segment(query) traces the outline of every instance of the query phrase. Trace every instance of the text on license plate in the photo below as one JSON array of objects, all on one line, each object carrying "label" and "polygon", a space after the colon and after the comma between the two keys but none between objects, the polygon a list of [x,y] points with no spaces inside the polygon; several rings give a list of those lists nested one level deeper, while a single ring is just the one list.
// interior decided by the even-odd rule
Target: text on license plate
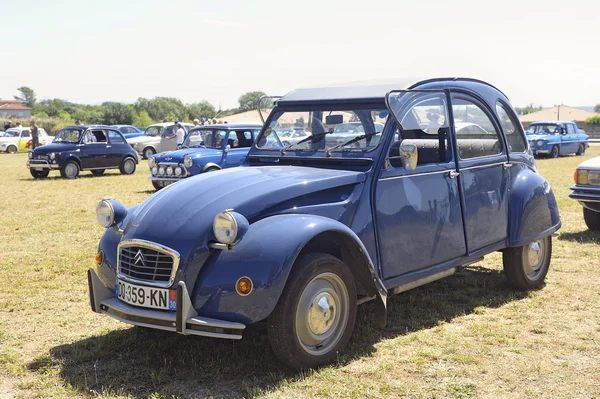
[{"label": "text on license plate", "polygon": [[125,302],[133,305],[151,308],[175,311],[176,309],[176,290],[163,289],[136,285],[123,281],[117,280],[115,290],[116,297]]}]

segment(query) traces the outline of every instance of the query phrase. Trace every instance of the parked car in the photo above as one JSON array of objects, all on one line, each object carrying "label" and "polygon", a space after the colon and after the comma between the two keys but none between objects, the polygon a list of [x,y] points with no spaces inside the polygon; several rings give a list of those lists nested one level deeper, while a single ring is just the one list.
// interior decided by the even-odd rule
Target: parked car
[{"label": "parked car", "polygon": [[576,200],[582,205],[584,220],[588,228],[593,231],[600,231],[600,157],[596,157],[580,163],[576,169],[574,175],[575,185],[570,187],[571,191],[569,197]]},{"label": "parked car", "polygon": [[113,127],[120,131],[126,139],[129,139],[137,137],[144,135],[144,130],[142,130],[135,126],[129,125],[113,125],[110,127]]},{"label": "parked car", "polygon": [[588,139],[588,135],[573,122],[557,121],[552,121],[548,122],[535,122],[530,124],[526,130],[527,139],[530,143],[530,147],[534,155],[543,154],[548,154],[555,159],[561,155],[570,154],[583,155],[589,146]]},{"label": "parked car", "polygon": [[159,189],[188,177],[200,174],[238,166],[242,164],[262,125],[252,124],[229,124],[227,125],[209,125],[194,128],[189,132],[181,149],[175,151],[162,153],[150,157],[148,164],[151,174],[150,179],[155,189]]},{"label": "parked car", "polygon": [[[15,153],[19,151],[26,151],[27,147],[27,143],[31,140],[30,127],[15,127],[7,129],[2,137],[0,137],[0,151],[10,153]],[[52,142],[52,137],[48,135],[43,128],[38,128],[38,138],[40,145],[42,145]]]},{"label": "parked car", "polygon": [[[487,83],[471,79],[431,79],[411,84],[334,87],[295,90],[277,100],[243,166],[194,176],[166,188],[139,205],[128,208],[113,199],[102,200],[97,207],[97,220],[106,230],[99,244],[96,269],[88,269],[91,309],[127,323],[185,334],[241,340],[246,326],[265,321],[272,350],[283,363],[294,368],[314,367],[335,360],[348,342],[354,326],[358,304],[373,300],[376,320],[385,325],[387,297],[450,275],[496,251],[502,251],[505,274],[510,284],[523,290],[541,287],[549,269],[553,234],[561,225],[556,199],[547,181],[537,173],[520,121],[505,95]],[[312,136],[285,150],[276,136],[282,121],[289,124],[290,114],[301,114]],[[452,112],[460,109],[487,119],[487,138],[474,138],[469,134],[454,134]],[[325,146],[330,127],[350,120],[360,120],[365,133],[333,146]],[[440,116],[438,125],[421,128],[425,111],[435,109]],[[383,133],[378,134],[373,115],[386,115]],[[375,144],[371,139],[380,134]]]},{"label": "parked car", "polygon": [[[171,122],[159,123],[147,127],[143,135],[135,138],[127,139],[127,141],[144,159],[148,159],[154,154],[167,151],[174,151],[177,146],[176,140],[171,138],[175,133],[175,123]],[[187,132],[194,126],[188,123],[183,123],[184,126]]]},{"label": "parked car", "polygon": [[76,178],[82,170],[90,170],[94,176],[100,176],[108,169],[119,169],[122,174],[129,175],[135,172],[138,161],[137,153],[131,148],[118,130],[108,126],[91,126],[79,125],[62,128],[57,134],[52,143],[37,148],[29,153],[27,165],[33,178],[46,178],[51,170],[59,170],[62,177],[70,179]]},{"label": "parked car", "polygon": [[304,139],[311,134],[303,129],[284,129],[276,132],[278,137],[283,145],[286,146]]}]

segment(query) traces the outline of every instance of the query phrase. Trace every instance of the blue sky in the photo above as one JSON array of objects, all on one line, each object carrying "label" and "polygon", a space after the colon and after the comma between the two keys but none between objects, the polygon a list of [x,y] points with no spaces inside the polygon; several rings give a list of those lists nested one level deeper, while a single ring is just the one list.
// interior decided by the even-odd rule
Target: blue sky
[{"label": "blue sky", "polygon": [[33,87],[39,98],[62,98],[81,103],[98,103],[106,100],[132,102],[139,97],[174,96],[187,103],[203,100],[227,108],[236,106],[239,95],[250,90],[260,90],[278,96],[294,88],[343,82],[410,77],[461,76],[480,78],[498,86],[518,107],[531,102],[548,106],[560,103],[572,105],[592,105],[600,102],[600,60],[598,23],[600,1],[507,0],[503,1],[358,1],[350,0],[260,1],[194,1],[62,0],[48,1],[0,0],[2,55],[0,67],[0,98],[11,98],[22,85]]}]

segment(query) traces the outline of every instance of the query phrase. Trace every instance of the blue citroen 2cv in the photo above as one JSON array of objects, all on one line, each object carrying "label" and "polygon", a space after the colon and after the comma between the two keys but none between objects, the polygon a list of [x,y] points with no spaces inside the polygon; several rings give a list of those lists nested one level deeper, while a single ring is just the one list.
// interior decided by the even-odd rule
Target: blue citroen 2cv
[{"label": "blue citroen 2cv", "polygon": [[[163,189],[140,204],[128,209],[113,199],[103,199],[96,208],[97,220],[106,230],[98,246],[97,267],[88,269],[91,309],[127,323],[180,333],[227,339],[241,339],[248,324],[265,322],[274,355],[291,368],[307,368],[332,362],[347,343],[354,327],[358,303],[375,300],[375,318],[382,326],[386,321],[386,298],[449,275],[495,251],[503,252],[503,264],[508,283],[521,290],[542,287],[550,265],[553,233],[561,226],[556,200],[548,183],[538,174],[521,125],[506,96],[492,85],[472,79],[441,78],[410,83],[380,84],[295,90],[276,100],[243,166],[195,176]],[[363,133],[333,146],[325,139],[340,123],[361,122]],[[295,125],[310,133],[306,138],[283,146],[276,134]]]}]

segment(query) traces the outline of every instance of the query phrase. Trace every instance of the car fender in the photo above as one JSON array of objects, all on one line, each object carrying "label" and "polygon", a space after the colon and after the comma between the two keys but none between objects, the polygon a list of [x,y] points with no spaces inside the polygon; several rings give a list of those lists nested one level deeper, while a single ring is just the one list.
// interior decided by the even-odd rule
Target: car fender
[{"label": "car fender", "polygon": [[551,234],[558,230],[561,224],[557,202],[549,183],[537,173],[524,165],[520,165],[517,169],[511,181],[509,211],[509,239],[508,246],[515,247],[524,245]]},{"label": "car fender", "polygon": [[[387,293],[363,244],[351,229],[339,222],[326,217],[311,215],[290,214],[272,216],[253,223],[241,240],[232,249],[215,251],[207,260],[198,274],[192,294],[192,303],[199,314],[209,317],[217,317],[246,324],[260,321],[268,317],[274,309],[284,289],[291,270],[297,258],[308,243],[314,238],[324,233],[337,234],[355,247],[351,255],[359,261],[361,270],[352,270],[354,275],[358,272],[361,276],[359,284],[367,289],[368,295],[378,298],[377,303],[385,305]],[[249,277],[253,282],[253,290],[248,296],[240,296],[235,289],[235,282],[242,277]]]},{"label": "car fender", "polygon": [[206,172],[209,168],[216,168],[221,169],[221,167],[217,164],[213,162],[207,162],[202,168],[202,173]]},{"label": "car fender", "polygon": [[130,152],[127,152],[123,154],[122,153],[120,163],[121,163],[128,157],[133,159],[136,163],[137,165],[139,162],[139,157],[137,156],[137,152],[134,156],[134,154]]}]

